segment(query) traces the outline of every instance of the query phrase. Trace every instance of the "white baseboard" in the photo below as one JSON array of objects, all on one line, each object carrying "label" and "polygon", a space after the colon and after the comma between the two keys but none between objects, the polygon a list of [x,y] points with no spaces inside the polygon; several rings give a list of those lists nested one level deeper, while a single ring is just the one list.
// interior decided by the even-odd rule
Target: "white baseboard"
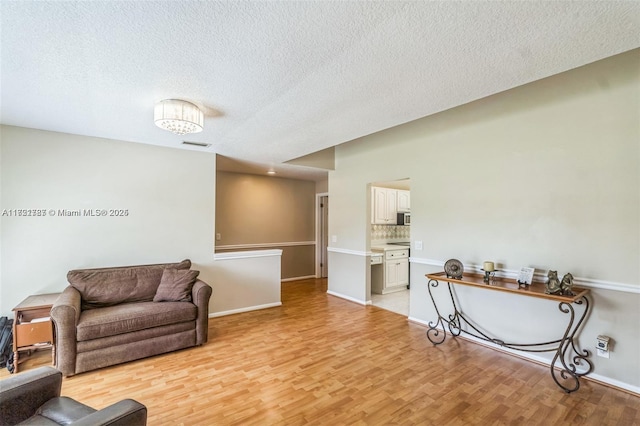
[{"label": "white baseboard", "polygon": [[[463,335],[457,337],[485,346],[489,348],[540,364],[550,368],[551,363],[549,359],[544,358],[531,353],[523,352],[503,347],[471,336]],[[631,385],[614,379],[597,374],[593,372],[581,378],[593,381],[611,387],[640,396],[640,387]],[[415,323],[422,326],[429,327],[429,322],[412,317],[408,317],[408,321]],[[448,330],[446,335],[451,336]],[[442,330],[441,326],[436,329]]]},{"label": "white baseboard", "polygon": [[611,387],[622,390],[640,397],[640,387],[631,385],[617,380],[599,375],[595,373],[592,373],[585,377],[585,379],[594,381],[603,385]]},{"label": "white baseboard", "polygon": [[236,309],[232,310],[209,313],[208,318],[212,318],[235,314],[240,313],[247,312],[264,309],[275,307],[282,306],[282,302],[277,302],[275,303],[265,304]]},{"label": "white baseboard", "polygon": [[295,277],[291,278],[281,279],[281,282],[286,282],[302,280],[309,279],[314,279],[317,277],[314,275],[309,275],[307,276]]},{"label": "white baseboard", "polygon": [[414,317],[409,316],[407,319],[411,322],[427,327],[429,327],[429,325],[428,321],[421,320]]},{"label": "white baseboard", "polygon": [[370,302],[368,303],[340,293],[337,293],[329,290],[328,289],[327,294],[344,299],[361,305],[365,305],[370,304]]}]

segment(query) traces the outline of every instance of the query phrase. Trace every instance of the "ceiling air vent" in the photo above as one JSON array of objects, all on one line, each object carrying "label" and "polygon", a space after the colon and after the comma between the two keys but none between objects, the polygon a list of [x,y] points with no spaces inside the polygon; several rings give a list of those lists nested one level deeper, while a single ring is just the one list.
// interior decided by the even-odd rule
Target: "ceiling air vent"
[{"label": "ceiling air vent", "polygon": [[182,144],[185,145],[194,146],[196,147],[207,148],[211,146],[211,144],[201,142],[183,141]]}]

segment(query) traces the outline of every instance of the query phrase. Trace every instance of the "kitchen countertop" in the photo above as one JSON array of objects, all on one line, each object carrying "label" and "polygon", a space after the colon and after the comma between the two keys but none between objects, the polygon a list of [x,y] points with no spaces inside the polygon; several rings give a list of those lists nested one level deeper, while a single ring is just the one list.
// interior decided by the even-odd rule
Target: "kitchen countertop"
[{"label": "kitchen countertop", "polygon": [[382,244],[377,244],[372,246],[371,249],[372,252],[383,252],[391,250],[395,250],[410,249],[410,247],[408,246],[389,243],[386,243]]}]

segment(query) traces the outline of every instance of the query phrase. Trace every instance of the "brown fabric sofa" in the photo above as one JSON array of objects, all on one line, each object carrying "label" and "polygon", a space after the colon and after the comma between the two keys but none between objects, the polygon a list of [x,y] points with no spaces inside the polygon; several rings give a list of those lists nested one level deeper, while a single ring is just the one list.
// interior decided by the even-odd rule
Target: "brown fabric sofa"
[{"label": "brown fabric sofa", "polygon": [[190,270],[191,263],[188,259],[178,263],[77,270],[71,271],[66,275],[70,284],[54,304],[51,311],[51,317],[55,326],[56,340],[55,356],[56,366],[64,375],[68,376],[100,368],[207,343],[208,334],[208,305],[212,290],[210,286],[197,278],[198,272]]},{"label": "brown fabric sofa", "polygon": [[60,396],[62,381],[62,376],[61,372],[51,367],[42,367],[21,373],[0,381],[0,425],[36,425],[40,426],[71,425],[83,425],[138,426],[146,425],[147,419],[147,410],[145,406],[132,399],[124,399],[100,410],[96,410],[71,398]]}]

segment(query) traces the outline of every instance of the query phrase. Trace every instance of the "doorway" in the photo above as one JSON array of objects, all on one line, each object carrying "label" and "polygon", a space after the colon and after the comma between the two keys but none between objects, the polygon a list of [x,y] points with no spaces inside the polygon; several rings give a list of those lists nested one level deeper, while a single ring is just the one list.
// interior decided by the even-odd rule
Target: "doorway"
[{"label": "doorway", "polygon": [[407,316],[409,315],[410,281],[410,261],[411,240],[410,179],[402,180],[373,182],[368,185],[371,199],[369,251],[375,255],[376,261],[371,264],[370,298],[372,305]]},{"label": "doorway", "polygon": [[317,226],[316,245],[317,249],[316,262],[316,277],[321,278],[328,278],[328,243],[329,239],[328,222],[328,207],[329,199],[328,194],[324,193],[325,194],[317,194]]}]

